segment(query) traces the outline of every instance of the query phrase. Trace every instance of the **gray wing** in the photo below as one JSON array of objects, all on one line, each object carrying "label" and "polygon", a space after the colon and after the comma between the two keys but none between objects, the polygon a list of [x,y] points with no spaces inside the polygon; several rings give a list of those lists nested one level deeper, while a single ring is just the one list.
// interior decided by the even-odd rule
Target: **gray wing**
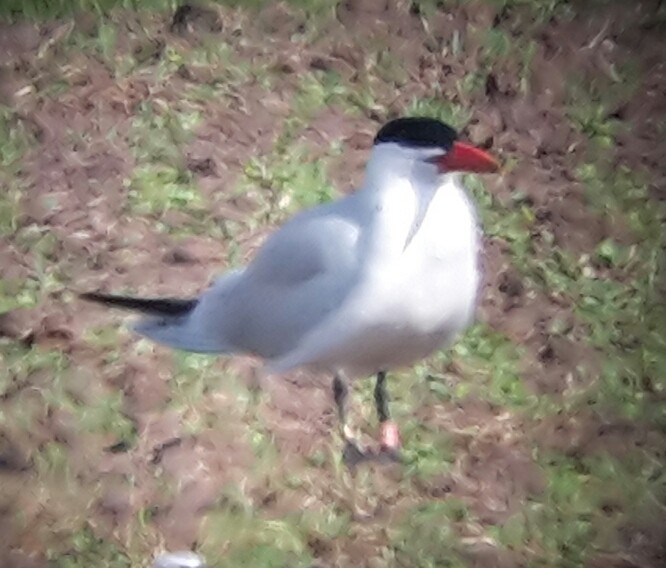
[{"label": "gray wing", "polygon": [[203,295],[197,311],[203,325],[219,336],[219,343],[233,346],[235,350],[256,354],[266,358],[277,357],[293,349],[305,335],[343,302],[358,275],[358,245],[360,234],[359,223],[351,216],[337,213],[335,207],[324,207],[296,217],[272,236],[260,250],[252,263],[230,283],[224,278]]}]

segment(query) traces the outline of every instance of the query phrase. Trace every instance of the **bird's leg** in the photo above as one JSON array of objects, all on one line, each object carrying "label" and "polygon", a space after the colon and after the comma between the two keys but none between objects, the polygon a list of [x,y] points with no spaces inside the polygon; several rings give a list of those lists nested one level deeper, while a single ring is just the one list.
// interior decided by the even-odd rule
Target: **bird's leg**
[{"label": "bird's leg", "polygon": [[390,419],[390,414],[388,404],[388,395],[386,389],[386,371],[381,371],[377,374],[374,392],[375,405],[380,425],[381,436],[380,440],[383,451],[397,457],[401,445],[399,431],[397,424]]},{"label": "bird's leg", "polygon": [[356,442],[352,431],[347,421],[347,417],[346,406],[349,390],[346,379],[342,374],[336,373],[333,380],[333,391],[334,399],[336,404],[341,432],[345,445],[343,456],[343,460],[351,467],[363,460],[364,454]]},{"label": "bird's leg", "polygon": [[346,406],[349,390],[346,382],[339,374],[335,374],[333,382],[333,393],[338,413],[339,422],[342,434],[345,439],[351,438],[353,437],[349,429],[346,419]]}]

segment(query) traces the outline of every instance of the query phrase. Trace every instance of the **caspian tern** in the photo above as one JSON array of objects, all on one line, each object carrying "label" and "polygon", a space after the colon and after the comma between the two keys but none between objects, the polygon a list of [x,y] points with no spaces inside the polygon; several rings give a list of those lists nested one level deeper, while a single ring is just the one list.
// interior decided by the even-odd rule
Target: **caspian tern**
[{"label": "caspian tern", "polygon": [[499,163],[485,151],[459,141],[455,129],[435,119],[417,117],[395,119],[382,126],[375,138],[362,189],[346,197],[299,213],[268,238],[249,266],[224,273],[201,296],[191,299],[136,298],[95,293],[82,294],[84,299],[141,312],[150,316],[136,323],[136,332],[159,343],[186,351],[223,354],[249,354],[263,358],[271,375],[303,367],[333,374],[333,392],[347,449],[356,448],[344,418],[348,378],[376,374],[375,401],[380,424],[382,450],[396,455],[400,445],[397,425],[390,420],[385,385],[387,370],[411,365],[439,348],[450,344],[473,319],[479,285],[480,232],[475,209],[462,184],[461,172],[490,173],[499,170]]}]

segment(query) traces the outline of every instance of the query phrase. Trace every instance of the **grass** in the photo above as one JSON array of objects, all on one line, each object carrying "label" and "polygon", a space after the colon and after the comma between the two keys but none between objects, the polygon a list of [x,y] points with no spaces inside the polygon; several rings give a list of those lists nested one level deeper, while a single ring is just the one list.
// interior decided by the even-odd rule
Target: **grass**
[{"label": "grass", "polygon": [[69,548],[61,552],[52,552],[49,556],[50,565],[56,568],[84,568],[91,565],[99,566],[101,568],[128,568],[135,566],[130,559],[122,550],[112,543],[96,537],[93,528],[86,524],[76,533],[72,536]]},{"label": "grass", "polygon": [[0,156],[0,184],[4,188],[0,198],[0,238],[11,235],[17,230],[20,214],[21,185],[15,181],[15,177],[20,171],[22,156],[33,141],[33,137],[30,132],[28,127],[13,110],[5,106],[0,106],[0,146],[3,152]]},{"label": "grass", "polygon": [[[611,457],[602,455],[574,458],[558,455],[542,456],[543,462],[548,464],[545,493],[541,502],[529,504],[525,511],[513,517],[506,524],[491,531],[496,538],[510,547],[518,547],[525,543],[543,550],[545,559],[552,565],[584,565],[592,559],[596,553],[613,547],[617,532],[621,528],[625,515],[635,513],[646,506],[646,498],[650,493],[641,472],[636,469],[638,462],[620,463]],[[538,531],[541,526],[550,526],[549,531]]]},{"label": "grass", "polygon": [[455,534],[454,526],[465,520],[468,514],[464,504],[452,500],[445,502],[434,502],[419,506],[410,512],[409,519],[397,532],[392,540],[394,543],[389,550],[389,558],[391,562],[385,565],[410,566],[418,566],[426,568],[444,567],[451,568],[462,568],[467,565],[461,553],[459,541],[459,536]]},{"label": "grass", "polygon": [[427,98],[420,98],[412,100],[405,110],[405,115],[412,116],[426,116],[440,120],[452,125],[455,129],[462,129],[468,122],[470,118],[470,111],[461,107],[460,105],[447,102],[443,92],[439,97]]},{"label": "grass", "polygon": [[[176,0],[25,0],[7,0],[0,8],[0,16],[14,21],[25,19],[39,21],[70,16],[82,12],[92,12],[99,16],[105,16],[115,10],[138,11],[150,12],[155,11],[174,11],[183,3]],[[318,18],[329,16],[334,10],[336,3],[325,0],[288,0],[288,4],[295,10],[300,10],[311,18]],[[260,10],[268,4],[267,0],[213,0],[210,4],[217,4],[232,8],[240,8],[248,10]]]},{"label": "grass", "polygon": [[[514,263],[534,285],[566,297],[589,332],[586,341],[603,355],[601,374],[585,391],[585,396],[566,401],[552,411],[559,413],[568,406],[569,414],[590,406],[602,415],[619,415],[658,427],[664,423],[663,407],[657,402],[665,390],[658,368],[665,349],[661,332],[664,313],[655,291],[655,284],[664,272],[657,257],[662,241],[660,218],[664,214],[650,202],[641,173],[622,168],[612,171],[608,169],[604,152],[613,147],[617,126],[608,118],[607,101],[619,96],[611,88],[604,99],[599,99],[599,90],[577,91],[570,115],[572,121],[589,139],[595,160],[580,165],[578,176],[585,186],[590,208],[615,222],[628,224],[632,231],[632,244],[623,246],[611,238],[600,242],[591,254],[577,258],[545,238],[537,251],[527,231],[533,232],[535,217],[528,204],[513,203],[499,213],[500,206],[480,187],[476,188],[492,234],[506,241],[512,251]],[[529,538],[528,532],[540,526],[551,526],[550,530],[536,536],[551,559],[569,565],[580,565],[589,560],[594,551],[613,546],[614,533],[622,524],[622,517],[634,515],[638,503],[644,504],[661,493],[661,476],[654,477],[653,468],[641,469],[651,460],[637,448],[631,461],[605,456],[591,456],[579,464],[561,455],[539,458],[548,478],[548,487],[543,507],[538,510],[539,518],[528,525],[517,519],[502,530],[514,534],[498,534],[499,540],[514,545]],[[605,506],[603,500],[614,500],[611,514],[599,513]],[[630,485],[635,489],[630,496],[624,489]]]},{"label": "grass", "polygon": [[251,158],[245,167],[244,177],[236,191],[244,193],[259,188],[267,199],[264,211],[258,211],[257,219],[260,223],[283,220],[287,214],[292,214],[301,209],[329,201],[334,197],[334,191],[328,179],[324,164],[316,160],[308,159],[308,147],[290,143],[284,151],[279,149],[268,158]]},{"label": "grass", "polygon": [[151,0],[147,2],[143,0],[30,0],[26,1],[18,0],[9,0],[2,5],[0,16],[12,19],[19,19],[42,20],[67,16],[80,12],[93,12],[99,15],[103,15],[116,8],[152,10],[158,9],[172,9],[178,4],[172,0]]},{"label": "grass", "polygon": [[192,181],[191,176],[188,171],[164,164],[157,163],[136,167],[128,184],[130,211],[137,216],[154,215],[158,217],[172,209],[193,213],[204,210],[204,203]]},{"label": "grass", "polygon": [[[576,172],[593,214],[629,228],[625,240],[610,235],[584,255],[558,245],[526,196],[517,191],[507,202],[494,197],[476,177],[469,180],[488,235],[506,246],[511,266],[524,276],[527,292],[555,296],[571,306],[582,339],[557,319],[549,322],[550,334],[586,343],[603,361],[598,376],[557,396],[538,397],[524,380],[526,346],[514,344],[503,331],[479,322],[454,347],[411,371],[391,375],[392,411],[402,426],[406,463],[397,471],[366,467],[353,475],[342,468],[336,441],[298,452],[283,450],[285,441],[270,422],[273,403],[230,365],[206,356],[171,354],[118,331],[117,320],[95,322],[73,345],[29,346],[3,340],[0,347],[0,433],[27,450],[31,491],[19,493],[24,513],[13,518],[11,536],[58,567],[146,565],[162,543],[160,517],[202,471],[229,476],[202,513],[203,523],[194,539],[211,566],[311,566],[316,559],[351,567],[361,555],[369,566],[467,566],[478,550],[519,555],[531,565],[579,566],[618,548],[618,535],[632,519],[646,518],[664,496],[664,478],[651,447],[635,448],[623,454],[546,449],[540,445],[538,422],[556,418],[577,423],[590,414],[603,423],[629,419],[641,427],[662,428],[666,423],[663,407],[664,311],[654,290],[660,277],[661,213],[651,202],[644,173],[626,169],[608,170],[608,155],[622,124],[609,111],[630,95],[631,69],[620,68],[612,86],[572,84],[567,115],[590,146]],[[335,198],[328,167],[344,151],[338,139],[318,154],[309,143],[307,125],[331,107],[350,116],[386,116],[407,76],[395,56],[377,47],[367,55],[377,68],[353,85],[332,71],[313,71],[293,80],[287,119],[274,130],[270,152],[244,161],[223,197],[252,204],[242,221],[228,221],[230,230],[208,214],[215,199],[187,167],[186,150],[214,109],[235,106],[246,90],[255,87],[268,95],[282,83],[265,50],[246,57],[251,35],[228,42],[204,41],[192,48],[169,42],[152,57],[153,21],[131,39],[140,51],[132,51],[119,24],[124,19],[117,2],[42,3],[22,3],[29,18],[47,18],[81,6],[103,13],[117,7],[87,38],[73,31],[53,53],[52,89],[46,84],[37,101],[56,100],[72,93],[58,66],[79,50],[104,63],[122,89],[140,81],[151,95],[126,111],[130,118],[105,137],[110,144],[130,148],[131,171],[123,185],[124,217],[140,220],[171,243],[182,238],[227,237],[234,261],[248,255],[247,237],[301,209]],[[9,188],[0,198],[0,231],[27,263],[27,276],[0,279],[0,313],[19,307],[50,306],[78,277],[57,228],[24,222],[26,171],[32,166],[30,149],[39,145],[18,113],[5,107],[0,111],[0,182]],[[475,443],[490,437],[503,453],[524,452],[542,474],[544,489],[520,501],[507,521],[496,526],[483,520],[484,500],[452,488],[437,495],[432,488],[448,479],[477,482],[460,464]],[[403,102],[403,114],[434,116],[462,129],[473,118],[468,106],[447,102],[452,91],[472,101],[484,88],[482,72],[453,84],[429,86],[424,96]],[[528,34],[517,45],[503,28],[481,33],[481,62],[507,66],[527,93],[534,45]],[[154,439],[145,423],[173,415],[179,438],[197,441],[199,453],[181,478],[163,464],[149,465]],[[120,484],[133,496],[131,521],[113,531],[98,514],[100,497],[112,482],[99,472],[100,465],[127,458],[132,467]],[[128,385],[149,373],[149,381],[168,381],[168,397],[137,416],[128,405]],[[365,439],[376,435],[371,382],[357,384],[352,417]],[[567,2],[503,1],[509,15],[532,10],[542,23],[572,7]],[[193,73],[209,70],[210,76],[173,96],[167,91],[185,67]],[[0,508],[10,508],[21,472],[3,472]],[[484,423],[462,426],[456,422],[480,400],[490,408]],[[330,19],[333,4],[313,0],[291,8]],[[305,50],[325,34],[314,22],[294,39]],[[205,457],[212,439],[229,444],[218,450],[225,468]],[[56,535],[27,545],[31,525]],[[465,39],[460,35],[445,47],[451,55],[465,54]],[[84,148],[93,141],[72,128],[68,143]],[[419,2],[422,17],[439,8],[439,2]],[[243,460],[233,452],[247,457],[249,465],[236,475],[230,470]],[[303,428],[303,420],[284,413],[284,423]],[[173,8],[172,2],[158,1],[141,7]],[[96,254],[115,252],[92,240]],[[150,362],[150,371],[135,368],[137,361]],[[15,6],[4,4],[5,13],[15,17]],[[169,222],[169,212],[183,215]]]},{"label": "grass", "polygon": [[216,564],[220,567],[233,566],[258,566],[278,567],[286,565],[300,567],[311,566],[312,558],[307,552],[307,545],[294,519],[266,520],[257,515],[253,506],[246,502],[225,501],[220,511],[213,511],[207,522],[209,536],[203,546],[203,551],[210,550],[214,557],[217,550],[226,550],[225,558]]}]

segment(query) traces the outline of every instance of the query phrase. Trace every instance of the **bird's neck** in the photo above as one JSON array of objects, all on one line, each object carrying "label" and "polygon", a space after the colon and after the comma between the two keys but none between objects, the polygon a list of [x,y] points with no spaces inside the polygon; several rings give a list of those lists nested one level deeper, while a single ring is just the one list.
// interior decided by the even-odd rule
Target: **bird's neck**
[{"label": "bird's neck", "polygon": [[388,172],[371,178],[364,191],[371,218],[371,247],[385,250],[402,251],[407,247],[419,231],[444,180],[424,180],[417,177]]}]

